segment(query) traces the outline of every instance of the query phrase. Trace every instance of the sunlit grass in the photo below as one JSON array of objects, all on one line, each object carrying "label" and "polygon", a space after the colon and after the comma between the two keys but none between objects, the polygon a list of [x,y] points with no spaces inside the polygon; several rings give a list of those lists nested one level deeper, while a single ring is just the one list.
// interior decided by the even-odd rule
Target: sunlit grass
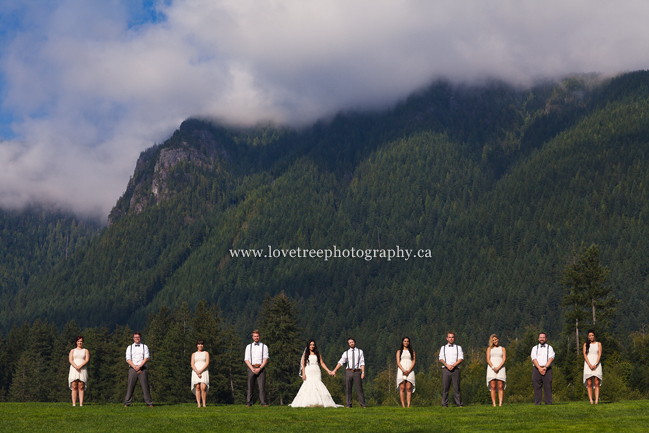
[{"label": "sunlit grass", "polygon": [[526,404],[505,405],[501,408],[479,405],[460,408],[423,407],[407,409],[392,407],[379,407],[344,409],[297,409],[274,406],[268,408],[237,406],[215,406],[199,409],[190,404],[172,405],[159,405],[151,409],[139,403],[127,408],[117,404],[90,404],[80,408],[61,403],[0,403],[0,430],[14,432],[28,431],[43,432],[104,432],[123,431],[127,432],[224,431],[232,432],[341,431],[366,432],[394,431],[403,432],[428,431],[577,431],[581,432],[606,431],[645,432],[649,430],[649,400],[623,402],[593,406],[585,402],[560,403],[549,407]]}]

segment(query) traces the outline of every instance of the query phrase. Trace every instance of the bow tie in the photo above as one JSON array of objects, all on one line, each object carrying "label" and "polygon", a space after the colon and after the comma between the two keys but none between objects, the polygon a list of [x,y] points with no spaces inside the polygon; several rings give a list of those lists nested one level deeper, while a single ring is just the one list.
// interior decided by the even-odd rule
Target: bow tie
[{"label": "bow tie", "polygon": [[140,347],[140,344],[135,344],[135,347]]},{"label": "bow tie", "polygon": [[541,348],[545,348],[545,344],[541,344],[540,346]]},{"label": "bow tie", "polygon": [[255,346],[258,346],[260,344],[258,343],[254,343]]}]

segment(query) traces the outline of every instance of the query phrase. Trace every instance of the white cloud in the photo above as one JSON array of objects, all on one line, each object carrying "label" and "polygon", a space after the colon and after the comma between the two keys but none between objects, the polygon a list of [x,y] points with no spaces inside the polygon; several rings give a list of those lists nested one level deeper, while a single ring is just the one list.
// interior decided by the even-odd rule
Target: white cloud
[{"label": "white cloud", "polygon": [[0,206],[15,207],[33,201],[50,200],[83,213],[98,213],[105,216],[123,191],[139,152],[154,143],[163,141],[185,118],[194,115],[213,116],[233,122],[253,123],[264,119],[297,124],[311,121],[341,109],[385,106],[441,76],[460,81],[494,77],[525,84],[539,78],[578,72],[598,71],[609,74],[649,67],[649,34],[645,31],[649,4],[643,1],[545,1],[313,1],[178,0],[158,7],[167,20],[128,28],[129,11],[118,2],[60,1],[42,7],[42,2],[8,2],[0,12],[23,11],[21,26],[0,42],[0,69],[5,81],[1,96],[3,111],[12,113],[17,140],[0,142]]}]

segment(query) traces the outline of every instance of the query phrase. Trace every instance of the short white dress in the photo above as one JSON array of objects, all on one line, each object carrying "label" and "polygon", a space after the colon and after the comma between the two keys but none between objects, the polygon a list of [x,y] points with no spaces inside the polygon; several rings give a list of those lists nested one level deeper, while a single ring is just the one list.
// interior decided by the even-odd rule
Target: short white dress
[{"label": "short white dress", "polygon": [[[407,381],[412,384],[412,393],[416,392],[415,391],[415,372],[411,371],[406,377],[401,370],[402,369],[397,368],[397,372],[396,379],[397,385],[396,389],[399,393],[399,386],[402,382]],[[406,370],[410,369],[413,363],[411,355],[408,350],[404,350],[401,356],[400,362],[402,367]]]},{"label": "short white dress", "polygon": [[[602,369],[601,362],[598,364],[595,370],[591,370],[587,363],[584,360],[583,381],[584,386],[587,386],[586,380],[589,378],[594,377],[598,378],[600,387],[602,380]],[[599,345],[596,343],[591,343],[588,354],[588,359],[591,364],[594,364],[597,360],[599,353]]]},{"label": "short white dress", "polygon": [[[201,373],[201,378],[199,378],[196,372],[192,369],[191,384],[191,390],[195,395],[196,389],[196,384],[202,383],[206,383],[206,394],[209,390],[209,373],[207,369]],[[194,353],[194,364],[196,368],[200,370],[205,366],[207,359],[207,352],[203,351],[198,353],[198,351]]]},{"label": "short white dress", "polygon": [[[486,383],[488,388],[491,389],[490,382],[495,379],[503,382],[503,389],[507,388],[506,387],[506,370],[504,366],[496,373],[491,366],[488,365],[487,368]],[[490,358],[491,364],[497,366],[501,364],[503,357],[503,350],[501,346],[497,347],[491,347]]]},{"label": "short white dress", "polygon": [[[78,372],[71,364],[70,366],[68,380],[70,389],[72,389],[72,383],[77,380],[84,382],[84,389],[87,389],[88,382],[87,384],[88,377],[87,368],[87,363]],[[73,362],[77,365],[81,364],[85,361],[86,357],[86,349],[76,349],[75,347],[73,355]]]}]

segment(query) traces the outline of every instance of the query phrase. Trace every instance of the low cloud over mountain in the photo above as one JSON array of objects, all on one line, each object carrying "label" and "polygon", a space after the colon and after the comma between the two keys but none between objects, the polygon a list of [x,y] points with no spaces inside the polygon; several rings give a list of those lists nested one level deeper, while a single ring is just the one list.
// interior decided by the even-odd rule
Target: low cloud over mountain
[{"label": "low cloud over mountain", "polygon": [[645,32],[649,5],[641,1],[612,2],[574,1],[465,2],[283,1],[226,1],[184,0],[148,2],[136,9],[127,2],[84,2],[60,0],[52,2],[6,1],[0,7],[0,128],[6,140],[0,142],[0,206],[16,208],[33,201],[50,201],[84,214],[105,217],[124,189],[140,151],[164,139],[188,116],[214,117],[229,122],[248,124],[263,121],[301,125],[343,109],[374,109],[388,106],[439,77],[472,82],[493,78],[526,85],[536,80],[576,72],[598,71],[606,75],[649,67],[649,33]]}]

